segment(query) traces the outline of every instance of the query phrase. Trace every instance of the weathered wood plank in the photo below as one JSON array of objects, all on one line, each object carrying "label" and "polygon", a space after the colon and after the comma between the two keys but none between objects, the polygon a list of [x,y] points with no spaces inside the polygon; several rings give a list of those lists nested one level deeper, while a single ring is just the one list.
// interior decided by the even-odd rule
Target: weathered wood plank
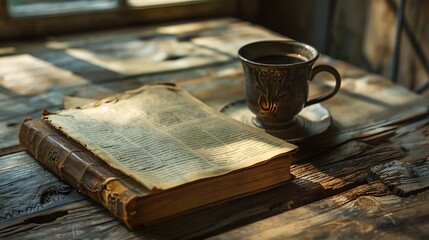
[{"label": "weathered wood plank", "polygon": [[[279,239],[292,238],[309,239],[333,237],[338,238],[362,237],[369,238],[392,237],[397,236],[420,238],[426,236],[429,232],[427,227],[429,211],[426,203],[429,199],[429,191],[407,198],[401,198],[394,195],[388,195],[389,191],[383,184],[377,183],[363,185],[332,197],[258,221],[237,229],[212,237],[212,239]],[[44,223],[43,227],[35,222],[29,222],[24,225],[17,225],[7,229],[0,230],[0,237],[8,237],[12,236],[17,239],[30,239],[42,237],[46,239],[62,237],[63,238],[116,238],[127,239],[132,238],[149,239],[185,239],[201,236],[192,232],[188,232],[189,228],[188,224],[194,224],[195,228],[201,228],[199,233],[207,232],[203,236],[209,236],[220,232],[218,231],[211,232],[219,225],[224,225],[232,220],[226,215],[214,222],[206,221],[214,215],[226,214],[220,209],[216,212],[202,212],[199,218],[195,216],[191,219],[184,217],[159,225],[129,231],[110,216],[106,210],[87,201],[82,201],[71,205],[64,215],[53,216],[53,222]],[[235,206],[237,211],[242,208]],[[308,229],[318,229],[313,231]]]},{"label": "weathered wood plank", "polygon": [[[63,87],[59,86],[51,92],[30,97],[22,96],[17,96],[0,100],[0,140],[0,149],[18,144],[17,137],[18,130],[21,122],[25,117],[39,118],[44,108],[54,111],[63,108],[63,100],[64,96],[75,96],[89,98],[99,99],[113,95],[120,92],[140,87],[144,84],[155,82],[174,82],[181,86],[205,102],[216,108],[225,105],[229,102],[231,97],[242,96],[243,89],[243,80],[241,76],[241,69],[238,63],[233,63],[219,66],[213,66],[190,71],[186,70],[175,72],[145,76],[97,84],[89,84]],[[220,90],[222,89],[228,89],[228,91]]]},{"label": "weathered wood plank", "polygon": [[[391,187],[394,193],[400,196],[407,196],[411,194],[425,190],[429,188],[429,162],[426,158],[422,162],[411,165],[404,165],[405,163],[401,161],[394,161],[384,164],[379,165],[371,168],[371,173],[373,176],[369,179],[374,180],[378,179],[385,183],[390,187]],[[426,154],[429,154],[427,151]]]},{"label": "weathered wood plank", "polygon": [[[265,216],[269,216],[291,208],[295,208],[345,190],[365,182],[367,169],[377,162],[381,162],[401,158],[405,155],[399,145],[396,149],[390,146],[372,147],[364,143],[352,142],[342,145],[333,152],[322,155],[317,159],[310,159],[305,162],[293,166],[292,171],[296,179],[273,190],[258,194],[248,198],[239,199],[203,210],[199,213],[183,216],[178,220],[164,224],[142,229],[138,236],[156,236],[161,238],[170,237],[199,236],[194,234],[209,234],[243,224]],[[82,233],[89,234],[97,234],[98,229],[115,229],[126,236],[137,234],[125,231],[123,226],[109,217],[106,211],[98,210],[102,216],[94,215],[95,219],[101,222],[90,221],[81,226],[75,225],[80,218],[73,215],[65,215],[52,222],[53,226],[44,226],[52,232],[53,236],[60,236],[65,233],[70,234]],[[20,218],[25,223],[4,228],[2,234],[14,233],[14,236],[20,237],[24,235],[31,236],[42,234],[42,230],[35,229],[33,225]],[[181,231],[166,234],[166,226],[175,226]],[[68,208],[53,212],[60,216],[62,211],[73,211]],[[344,153],[344,155],[336,157],[335,151]],[[63,223],[64,218],[70,220],[70,224]],[[45,216],[47,212],[41,211],[38,215]],[[78,210],[79,214],[88,210]],[[97,208],[97,206],[90,206],[90,209]],[[50,178],[57,179],[51,174]],[[50,180],[43,182],[56,182]],[[80,226],[85,230],[80,231]],[[58,227],[60,221],[62,227]],[[28,157],[27,162],[32,158]],[[16,166],[20,164],[10,164]],[[293,197],[289,194],[293,192]],[[101,232],[99,236],[104,236]]]},{"label": "weathered wood plank", "polygon": [[[56,50],[48,49],[41,45],[26,53],[7,56],[0,58],[0,87],[1,91],[0,106],[0,148],[9,147],[17,144],[16,137],[20,122],[26,117],[38,118],[43,107],[54,111],[63,107],[63,96],[70,95],[99,99],[123,91],[139,87],[143,84],[150,82],[176,82],[206,77],[212,80],[219,76],[225,76],[225,69],[233,68],[234,74],[241,68],[235,57],[219,50],[215,50],[192,43],[193,38],[201,39],[219,35],[229,36],[228,32],[234,32],[236,41],[243,41],[238,34],[247,34],[242,28],[249,30],[251,25],[232,19],[226,19],[199,23],[181,24],[174,26],[161,26],[139,31],[125,31],[118,35],[95,34],[83,38],[57,39],[57,44],[47,43],[51,47],[59,47],[62,43],[63,49]],[[217,107],[227,103],[220,98],[227,93],[233,95],[240,94],[243,90],[238,87],[226,88],[232,90],[228,92],[218,91],[215,86],[211,90],[203,91],[196,95],[206,101],[209,94],[217,99]],[[90,60],[73,56],[72,52],[77,50],[97,57]],[[260,30],[252,35],[256,38],[272,36],[271,32]],[[234,80],[229,84],[227,79],[223,79],[223,86],[240,83]],[[160,59],[153,59],[153,51],[162,55]],[[185,45],[173,47],[172,43]],[[112,71],[109,67],[110,62],[114,65]],[[193,55],[192,59],[188,59],[187,55]],[[133,68],[127,70],[121,67]],[[194,85],[187,88],[196,88]],[[229,49],[238,47],[234,45]]]},{"label": "weathered wood plank", "polygon": [[407,151],[407,156],[400,160],[396,160],[383,164],[375,166],[370,169],[368,177],[370,181],[379,180],[381,181],[391,188],[394,193],[400,196],[407,196],[425,190],[429,188],[429,124],[426,122],[418,122],[412,125],[411,124],[412,131],[399,130],[397,139],[395,140],[402,143],[402,147]]},{"label": "weathered wood plank", "polygon": [[429,198],[429,191],[407,198],[401,198],[395,195],[388,194],[388,189],[382,184],[376,182],[368,185],[364,185],[332,197],[286,212],[213,237],[209,239],[324,239],[328,238],[341,239],[424,239],[429,235],[429,206],[427,202]]},{"label": "weathered wood plank", "polygon": [[43,167],[29,155],[25,152],[18,152],[20,153],[11,154],[4,156],[0,156],[0,226],[4,228],[24,221],[33,215],[62,205],[66,203],[73,202],[84,199],[82,195],[78,194],[77,191],[55,177],[48,170]]},{"label": "weathered wood plank", "polygon": [[25,79],[21,81],[12,81],[32,76],[47,80],[55,80],[57,86],[60,82],[74,84],[66,79],[80,77],[92,82],[99,82],[131,75],[170,71],[228,61],[236,57],[236,53],[239,47],[251,41],[272,38],[280,38],[279,35],[237,20],[229,20],[177,25],[154,28],[150,28],[145,31],[136,31],[131,36],[128,32],[121,35],[102,36],[69,41],[65,40],[57,42],[57,46],[52,42],[47,42],[47,46],[56,49],[47,49],[42,45],[37,49],[1,58],[0,73],[4,85],[18,91],[16,84],[27,84],[33,80]]},{"label": "weathered wood plank", "polygon": [[[302,143],[298,143],[300,150],[293,161],[298,162],[304,159],[309,159],[329,151],[332,153],[336,152],[335,147],[353,140],[357,140],[359,144],[352,142],[354,148],[362,148],[362,151],[369,149],[366,143],[373,145],[382,143],[392,137],[397,144],[401,143],[404,150],[406,146],[415,144],[412,140],[403,140],[399,141],[398,139],[403,138],[404,133],[410,132],[411,135],[416,130],[413,125],[400,128],[399,124],[409,124],[416,121],[420,124],[425,124],[429,115],[428,102],[424,99],[412,103],[403,105],[394,109],[386,110],[372,116],[372,121],[368,122],[344,129],[336,125],[324,134],[308,141]],[[415,154],[418,150],[414,151],[408,151],[408,154]],[[420,158],[417,156],[410,156],[411,159]],[[341,155],[348,154],[345,152],[337,152]],[[410,149],[416,149],[412,145]],[[420,146],[424,148],[427,146]]]},{"label": "weathered wood plank", "polygon": [[206,29],[221,27],[236,22],[241,22],[240,20],[233,18],[219,18],[215,19],[210,19],[198,21],[181,21],[161,23],[151,25],[127,27],[112,29],[107,29],[103,31],[98,31],[86,32],[63,34],[55,36],[53,35],[48,38],[50,39],[26,39],[26,41],[1,42],[0,47],[4,48],[14,46],[14,52],[27,52],[32,51],[35,49],[39,49],[42,44],[52,49],[61,49],[73,46],[81,46],[89,44],[98,44],[104,42],[109,42],[119,38],[125,41],[136,38],[137,35],[146,38],[152,38],[153,36],[157,36],[158,29],[170,29],[174,28],[178,30],[177,32],[186,33],[192,31],[202,31]]},{"label": "weathered wood plank", "polygon": [[[250,196],[233,200],[203,209],[195,213],[185,215],[151,227],[143,228],[138,231],[139,236],[162,238],[195,237],[210,234],[241,225],[294,208],[299,207],[352,188],[365,182],[368,168],[374,164],[402,158],[405,154],[400,146],[385,144],[374,146],[363,143],[354,143],[350,143],[338,146],[335,151],[324,154],[312,159],[307,159],[293,166],[291,170],[296,179],[270,190]],[[82,217],[71,214],[74,210],[69,208],[66,204],[73,201],[67,198],[68,194],[64,199],[60,200],[62,207],[55,213],[61,215],[63,211],[68,211],[68,214],[57,218],[40,229],[36,228],[24,220],[27,218],[19,216],[14,225],[1,229],[0,234],[7,236],[11,231],[15,237],[28,236],[36,236],[49,229],[52,235],[57,237],[64,233],[73,234],[72,228],[84,238],[88,234],[99,234],[97,229],[116,228],[122,235],[124,227],[106,216],[107,212],[102,212],[98,215],[90,216],[102,222],[93,221],[77,224]],[[45,183],[38,192],[42,192],[46,189],[50,189],[51,183],[59,181],[52,175],[40,182],[37,175],[27,175],[37,171],[33,169],[24,174],[4,179],[5,187],[2,192],[8,193],[15,190],[15,185],[7,185],[11,181],[26,185],[28,182],[27,177],[34,178],[33,182]],[[23,153],[17,153],[15,158],[7,157],[4,161],[21,161],[30,162],[35,160]],[[45,216],[47,211],[41,211],[33,215],[33,220],[35,216]],[[11,166],[19,166],[19,163],[7,163]],[[38,195],[33,188],[31,196]],[[86,212],[86,210],[77,209],[77,213]],[[25,166],[29,168],[35,168],[35,164]],[[90,205],[90,210],[99,207]],[[135,232],[130,232],[124,231],[128,234],[138,234]],[[345,154],[337,156],[337,151]],[[172,232],[165,229],[174,229]],[[105,236],[101,232],[99,236]],[[5,211],[11,209],[7,207]]]}]

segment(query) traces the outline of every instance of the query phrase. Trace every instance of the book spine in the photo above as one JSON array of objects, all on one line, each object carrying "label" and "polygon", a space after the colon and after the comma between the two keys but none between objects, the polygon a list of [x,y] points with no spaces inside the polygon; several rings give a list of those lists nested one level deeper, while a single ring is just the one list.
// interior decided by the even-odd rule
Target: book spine
[{"label": "book spine", "polygon": [[21,145],[29,152],[44,166],[49,169],[66,182],[75,188],[80,192],[106,207],[114,216],[122,221],[129,227],[128,220],[129,217],[126,210],[126,205],[135,195],[123,183],[116,173],[111,169],[100,159],[87,150],[82,146],[69,138],[42,120],[27,120],[23,121],[19,131],[19,140]]}]

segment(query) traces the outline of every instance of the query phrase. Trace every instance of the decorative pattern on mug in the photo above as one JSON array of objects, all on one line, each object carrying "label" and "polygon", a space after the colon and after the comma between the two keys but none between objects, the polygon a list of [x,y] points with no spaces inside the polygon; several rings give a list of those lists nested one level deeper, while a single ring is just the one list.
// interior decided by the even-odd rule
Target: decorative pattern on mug
[{"label": "decorative pattern on mug", "polygon": [[259,91],[260,95],[258,99],[258,108],[261,115],[271,115],[275,114],[278,108],[278,104],[281,99],[285,97],[286,92],[289,88],[290,84],[288,77],[290,70],[284,70],[282,71],[274,69],[261,70],[254,68],[251,69],[251,74],[254,74],[256,81],[254,87]]}]

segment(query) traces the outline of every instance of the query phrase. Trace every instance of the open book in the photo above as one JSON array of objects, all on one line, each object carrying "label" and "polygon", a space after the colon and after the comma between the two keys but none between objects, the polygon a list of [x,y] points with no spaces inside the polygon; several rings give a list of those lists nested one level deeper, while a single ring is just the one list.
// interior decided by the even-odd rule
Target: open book
[{"label": "open book", "polygon": [[55,113],[45,112],[42,120],[27,120],[23,122],[19,134],[20,141],[34,157],[64,180],[107,208],[130,228],[142,224],[150,224],[172,216],[205,206],[266,189],[291,179],[290,171],[291,155],[297,147],[271,136],[258,129],[247,126],[215,111],[190,95],[186,91],[171,85],[145,85],[136,90],[126,92],[79,108],[63,110]]}]

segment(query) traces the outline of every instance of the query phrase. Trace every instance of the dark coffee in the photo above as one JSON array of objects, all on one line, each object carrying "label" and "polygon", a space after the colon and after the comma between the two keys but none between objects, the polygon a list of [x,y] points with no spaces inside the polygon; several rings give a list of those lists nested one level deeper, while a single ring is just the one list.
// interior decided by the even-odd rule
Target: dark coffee
[{"label": "dark coffee", "polygon": [[267,64],[290,64],[299,63],[307,61],[308,60],[299,55],[295,54],[282,55],[278,54],[280,55],[271,55],[261,56],[253,59],[251,60],[258,63]]}]

